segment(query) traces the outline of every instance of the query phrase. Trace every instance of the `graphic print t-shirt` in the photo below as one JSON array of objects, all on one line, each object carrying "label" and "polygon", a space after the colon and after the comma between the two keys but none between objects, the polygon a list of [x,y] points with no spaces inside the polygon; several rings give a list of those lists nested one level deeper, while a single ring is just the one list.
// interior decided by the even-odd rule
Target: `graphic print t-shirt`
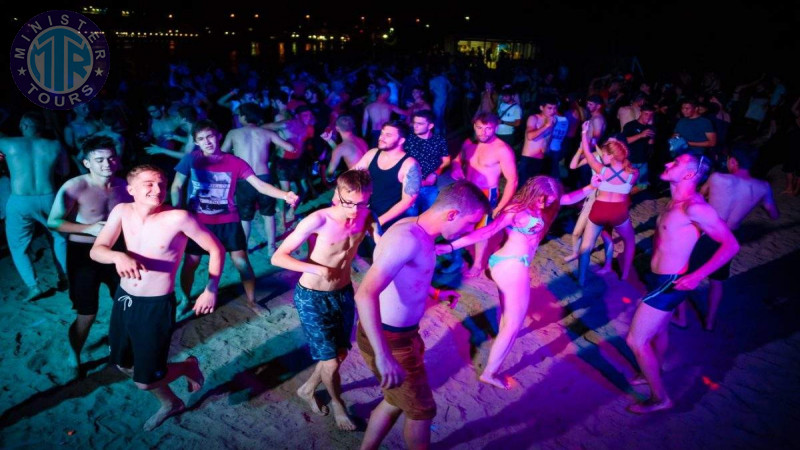
[{"label": "graphic print t-shirt", "polygon": [[176,172],[183,174],[189,179],[187,209],[195,213],[200,222],[206,224],[221,224],[239,221],[239,216],[234,201],[236,182],[240,179],[245,179],[254,173],[251,167],[243,160],[233,155],[225,153],[218,157],[212,158],[205,157],[202,152],[196,150],[184,156],[175,168]]}]

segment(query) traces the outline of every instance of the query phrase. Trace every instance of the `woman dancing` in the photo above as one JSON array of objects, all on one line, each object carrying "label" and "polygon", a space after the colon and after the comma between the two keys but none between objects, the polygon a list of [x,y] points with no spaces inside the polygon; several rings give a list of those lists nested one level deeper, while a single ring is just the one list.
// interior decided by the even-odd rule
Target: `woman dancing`
[{"label": "woman dancing", "polygon": [[[629,217],[630,198],[629,194],[638,177],[638,172],[628,160],[628,149],[626,144],[613,138],[608,140],[600,147],[602,162],[598,162],[590,152],[587,122],[583,124],[581,148],[588,164],[601,178],[594,203],[591,208],[580,247],[578,283],[583,287],[592,249],[598,236],[603,229],[615,229],[623,239],[624,245],[621,265],[621,279],[627,279],[632,264],[635,247],[635,233]],[[607,245],[606,255],[613,254],[613,245],[610,252]]]},{"label": "woman dancing", "polygon": [[491,255],[488,262],[492,278],[499,288],[499,331],[491,348],[486,366],[479,378],[482,382],[505,389],[510,388],[510,383],[498,377],[497,373],[523,324],[530,300],[530,276],[529,269],[541,239],[545,236],[558,211],[560,203],[571,204],[581,200],[594,188],[590,186],[562,196],[560,184],[553,178],[545,176],[537,176],[530,179],[516,193],[509,203],[492,223],[450,243],[437,246],[437,253],[442,254],[471,245],[478,241],[487,240],[500,231],[506,232],[507,239],[500,249]]}]

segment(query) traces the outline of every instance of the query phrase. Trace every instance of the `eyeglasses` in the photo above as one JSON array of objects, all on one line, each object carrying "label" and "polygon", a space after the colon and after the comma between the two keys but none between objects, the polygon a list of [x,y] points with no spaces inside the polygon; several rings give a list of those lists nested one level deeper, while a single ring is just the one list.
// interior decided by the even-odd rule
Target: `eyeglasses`
[{"label": "eyeglasses", "polygon": [[337,186],[336,190],[339,201],[341,206],[348,209],[359,208],[369,208],[369,202],[358,203],[354,203],[349,201],[344,200]]}]

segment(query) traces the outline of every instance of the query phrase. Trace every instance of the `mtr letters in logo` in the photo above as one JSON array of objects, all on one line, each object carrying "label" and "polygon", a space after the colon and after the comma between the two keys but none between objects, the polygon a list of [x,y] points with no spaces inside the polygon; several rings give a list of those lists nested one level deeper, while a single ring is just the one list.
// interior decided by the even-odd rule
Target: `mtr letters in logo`
[{"label": "mtr letters in logo", "polygon": [[64,110],[73,108],[79,104],[88,102],[100,91],[108,76],[110,58],[109,47],[104,34],[93,22],[83,15],[70,11],[49,11],[35,16],[24,25],[16,35],[11,48],[11,72],[17,86],[30,101],[44,108]]}]

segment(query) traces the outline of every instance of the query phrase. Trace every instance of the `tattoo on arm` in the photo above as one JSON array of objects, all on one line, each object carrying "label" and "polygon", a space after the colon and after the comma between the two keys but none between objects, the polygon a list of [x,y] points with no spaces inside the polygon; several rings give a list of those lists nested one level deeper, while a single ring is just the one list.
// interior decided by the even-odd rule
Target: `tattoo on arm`
[{"label": "tattoo on arm", "polygon": [[418,195],[421,184],[421,174],[420,169],[418,164],[413,164],[409,169],[405,176],[403,183],[404,186],[403,191],[410,196]]}]

